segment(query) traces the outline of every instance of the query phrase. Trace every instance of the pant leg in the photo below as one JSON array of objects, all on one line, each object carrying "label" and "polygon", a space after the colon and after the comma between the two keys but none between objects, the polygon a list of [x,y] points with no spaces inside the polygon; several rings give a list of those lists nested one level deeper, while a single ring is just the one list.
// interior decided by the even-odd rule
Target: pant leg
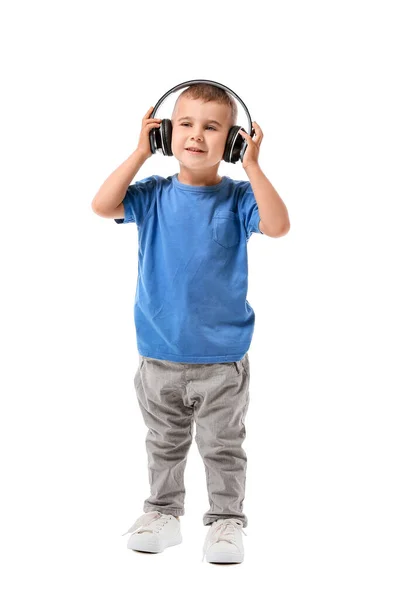
[{"label": "pant leg", "polygon": [[243,511],[245,492],[247,457],[242,445],[246,435],[244,420],[248,409],[249,397],[250,369],[247,353],[242,360],[234,363],[207,364],[201,372],[190,368],[190,382],[187,389],[198,399],[194,405],[194,416],[196,424],[196,441],[205,466],[207,484],[210,507],[203,517],[203,524],[208,525],[220,518],[235,518],[242,521],[243,527],[247,527],[248,520]]},{"label": "pant leg", "polygon": [[183,396],[185,388],[184,377],[184,370],[181,364],[167,361],[141,357],[138,370],[135,376],[135,388],[141,411],[148,430],[146,438],[146,447],[148,458],[148,469],[151,494],[144,502],[144,512],[158,510],[165,514],[171,514],[175,516],[184,515],[184,501],[185,497],[184,476],[188,452],[192,442],[193,418],[193,407],[187,406],[183,403]]}]

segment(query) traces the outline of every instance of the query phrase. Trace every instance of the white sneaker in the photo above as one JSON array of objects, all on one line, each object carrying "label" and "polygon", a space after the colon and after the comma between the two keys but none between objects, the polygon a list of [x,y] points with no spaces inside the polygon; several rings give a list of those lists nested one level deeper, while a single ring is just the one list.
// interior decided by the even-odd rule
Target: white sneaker
[{"label": "white sneaker", "polygon": [[207,562],[224,563],[241,563],[244,559],[244,548],[241,534],[248,535],[244,532],[242,521],[231,518],[227,519],[219,519],[213,522],[209,527],[209,531],[206,537],[203,550],[203,562],[205,557]]},{"label": "white sneaker", "polygon": [[161,552],[167,547],[176,545],[181,543],[182,539],[180,527],[180,521],[172,515],[167,515],[157,511],[151,511],[142,515],[135,522],[122,536],[132,532],[127,544],[128,549],[156,553]]}]

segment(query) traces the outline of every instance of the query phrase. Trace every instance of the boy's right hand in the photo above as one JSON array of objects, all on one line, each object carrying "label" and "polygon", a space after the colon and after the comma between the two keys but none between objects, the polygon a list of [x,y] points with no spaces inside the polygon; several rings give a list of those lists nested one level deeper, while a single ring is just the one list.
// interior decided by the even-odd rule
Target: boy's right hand
[{"label": "boy's right hand", "polygon": [[149,114],[150,115],[155,107],[150,107],[142,120],[142,127],[141,131],[138,145],[137,150],[144,156],[146,160],[153,155],[152,154],[150,144],[149,134],[152,129],[160,127],[162,119],[156,118],[149,118]]}]

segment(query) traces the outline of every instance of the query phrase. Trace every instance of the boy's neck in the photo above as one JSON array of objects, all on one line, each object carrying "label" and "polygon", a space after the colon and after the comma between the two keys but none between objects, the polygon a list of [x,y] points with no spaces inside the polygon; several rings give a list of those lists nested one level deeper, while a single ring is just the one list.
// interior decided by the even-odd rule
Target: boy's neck
[{"label": "boy's neck", "polygon": [[199,186],[208,186],[217,185],[223,179],[218,174],[217,170],[207,173],[198,173],[181,168],[180,172],[177,176],[177,180],[181,183],[188,185]]}]

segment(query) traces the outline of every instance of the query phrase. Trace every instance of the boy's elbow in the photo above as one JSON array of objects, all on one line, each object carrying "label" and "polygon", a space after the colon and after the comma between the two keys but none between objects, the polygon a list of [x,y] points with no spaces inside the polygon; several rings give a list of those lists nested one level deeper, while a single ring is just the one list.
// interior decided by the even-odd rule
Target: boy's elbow
[{"label": "boy's elbow", "polygon": [[261,221],[260,223],[260,229],[262,232],[270,237],[276,238],[281,237],[285,235],[289,232],[290,228],[290,223],[285,224],[281,229],[272,231],[265,227],[265,226]]},{"label": "boy's elbow", "polygon": [[287,234],[290,230],[290,222],[289,224],[285,226],[286,227],[282,229],[278,237],[281,237]]},{"label": "boy's elbow", "polygon": [[96,204],[96,198],[92,200],[91,207],[92,211],[96,214],[99,214],[99,212],[98,208]]},{"label": "boy's elbow", "polygon": [[289,232],[290,228],[290,221],[288,217],[284,225],[280,231],[279,236],[277,237],[281,237],[285,235]]}]

